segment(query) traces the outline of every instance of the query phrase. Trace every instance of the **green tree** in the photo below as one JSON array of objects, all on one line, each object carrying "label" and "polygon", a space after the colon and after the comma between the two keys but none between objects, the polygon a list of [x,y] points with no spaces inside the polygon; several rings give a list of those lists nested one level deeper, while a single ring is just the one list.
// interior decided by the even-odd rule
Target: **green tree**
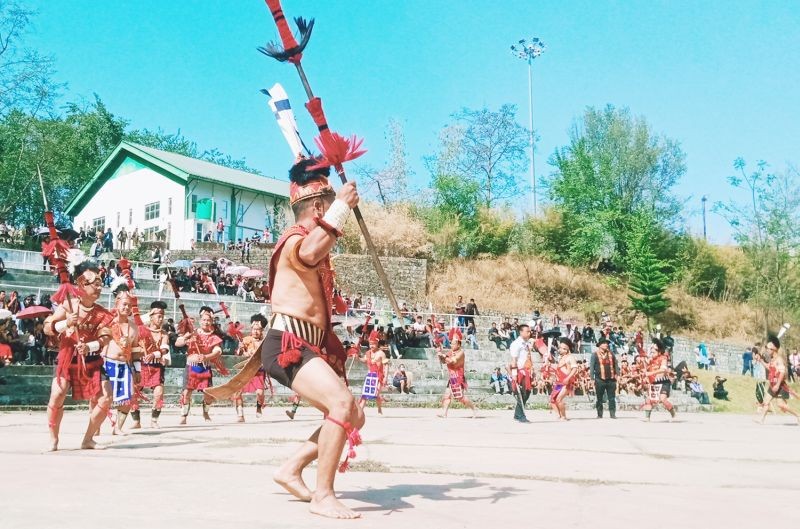
[{"label": "green tree", "polygon": [[745,161],[738,157],[733,164],[737,174],[728,178],[731,186],[745,192],[748,198],[745,204],[734,200],[727,203],[719,203],[714,206],[729,222],[734,231],[734,237],[741,248],[750,266],[748,271],[750,299],[759,309],[764,332],[778,327],[791,315],[797,315],[800,304],[800,225],[800,174],[796,168],[790,167],[779,173],[768,172],[768,163],[760,160],[753,171],[748,172]]},{"label": "green tree", "polygon": [[561,213],[566,232],[570,234],[568,242],[568,261],[574,264],[592,265],[608,258],[621,268],[626,261],[627,248],[626,237],[642,215],[649,217],[666,233],[677,226],[681,205],[673,193],[673,188],[685,171],[684,155],[678,143],[663,136],[654,134],[644,118],[632,116],[627,108],[617,109],[610,105],[600,110],[591,107],[586,110],[580,122],[574,125],[570,133],[570,145],[557,149],[549,161],[557,170],[546,183],[552,203]]},{"label": "green tree", "polygon": [[235,158],[222,152],[215,148],[203,150],[193,141],[183,136],[180,130],[175,133],[167,133],[159,128],[155,130],[142,129],[126,132],[124,139],[130,142],[157,149],[172,152],[186,156],[203,160],[227,167],[257,174],[262,174],[258,170],[248,166],[244,158]]},{"label": "green tree", "polygon": [[120,141],[127,122],[111,114],[99,98],[95,97],[94,102],[81,105],[73,104],[67,105],[65,115],[44,118],[19,110],[14,110],[0,120],[0,218],[15,226],[42,224],[44,206],[37,174],[37,167],[41,169],[49,207],[54,211],[60,224],[69,222],[61,215],[70,199],[92,175],[102,162]]},{"label": "green tree", "polygon": [[631,307],[635,310],[645,314],[649,329],[651,319],[666,311],[670,304],[666,296],[666,290],[671,278],[664,272],[669,264],[658,258],[652,248],[651,242],[654,232],[653,225],[644,220],[634,229],[630,242],[630,251],[628,255],[629,284]]}]

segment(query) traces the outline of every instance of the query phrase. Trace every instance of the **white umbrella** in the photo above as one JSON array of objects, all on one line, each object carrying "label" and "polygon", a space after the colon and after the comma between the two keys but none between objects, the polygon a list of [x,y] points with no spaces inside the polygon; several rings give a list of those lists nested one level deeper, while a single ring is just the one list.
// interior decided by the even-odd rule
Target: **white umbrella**
[{"label": "white umbrella", "polygon": [[255,269],[251,269],[241,274],[243,278],[258,278],[263,276],[264,272],[260,270]]},{"label": "white umbrella", "polygon": [[248,267],[239,265],[237,266],[230,266],[225,269],[225,275],[240,275],[250,270]]}]

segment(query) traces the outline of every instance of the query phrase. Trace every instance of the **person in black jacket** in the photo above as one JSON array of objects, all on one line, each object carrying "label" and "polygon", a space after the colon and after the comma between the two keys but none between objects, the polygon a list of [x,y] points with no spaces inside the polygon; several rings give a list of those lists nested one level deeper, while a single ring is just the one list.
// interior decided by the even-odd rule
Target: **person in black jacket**
[{"label": "person in black jacket", "polygon": [[604,337],[597,341],[597,348],[591,358],[591,374],[595,381],[597,418],[602,418],[603,414],[603,404],[604,396],[607,397],[610,415],[612,419],[616,419],[616,403],[615,399],[616,389],[616,382],[619,372],[619,366],[616,358],[609,348],[609,343]]}]

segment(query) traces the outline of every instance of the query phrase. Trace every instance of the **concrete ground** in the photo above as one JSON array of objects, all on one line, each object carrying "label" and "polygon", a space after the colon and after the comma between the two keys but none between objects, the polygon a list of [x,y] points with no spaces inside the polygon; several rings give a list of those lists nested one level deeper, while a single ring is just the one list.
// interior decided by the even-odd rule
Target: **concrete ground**
[{"label": "concrete ground", "polygon": [[[204,423],[199,415],[192,415],[188,426],[178,428],[176,411],[164,411],[161,430],[144,429],[126,437],[111,438],[107,422],[98,440],[109,447],[102,451],[77,451],[86,420],[86,411],[67,411],[59,453],[46,453],[47,433],[45,413],[0,413],[0,528],[150,528],[371,527],[414,529],[433,528],[526,526],[547,528],[692,527],[794,527],[800,520],[797,501],[800,490],[800,427],[788,416],[770,416],[762,427],[747,416],[715,414],[684,414],[670,424],[665,412],[656,412],[651,423],[642,423],[640,413],[624,412],[617,421],[593,419],[593,412],[574,412],[571,421],[562,424],[546,411],[528,411],[532,424],[514,423],[510,411],[484,411],[473,421],[459,408],[447,420],[436,418],[434,410],[390,408],[379,418],[371,407],[354,470],[337,476],[339,497],[363,515],[362,521],[332,521],[309,514],[307,505],[293,500],[269,478],[278,464],[320,424],[321,414],[303,407],[293,422],[284,415],[284,408],[268,408],[263,418],[255,421],[251,407],[247,424],[234,424],[233,409],[212,409],[213,423]],[[314,483],[313,468],[308,471],[307,482]]]}]

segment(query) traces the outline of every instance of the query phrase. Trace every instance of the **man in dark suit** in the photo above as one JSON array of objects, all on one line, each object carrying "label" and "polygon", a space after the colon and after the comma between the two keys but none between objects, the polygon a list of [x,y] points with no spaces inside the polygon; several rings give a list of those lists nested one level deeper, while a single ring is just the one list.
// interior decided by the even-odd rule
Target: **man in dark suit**
[{"label": "man in dark suit", "polygon": [[602,418],[603,414],[603,404],[604,396],[607,397],[610,415],[612,419],[616,419],[616,403],[615,399],[616,389],[616,380],[619,373],[619,366],[616,358],[609,348],[609,342],[604,338],[600,338],[597,343],[597,348],[591,358],[591,373],[595,381],[597,418]]}]

